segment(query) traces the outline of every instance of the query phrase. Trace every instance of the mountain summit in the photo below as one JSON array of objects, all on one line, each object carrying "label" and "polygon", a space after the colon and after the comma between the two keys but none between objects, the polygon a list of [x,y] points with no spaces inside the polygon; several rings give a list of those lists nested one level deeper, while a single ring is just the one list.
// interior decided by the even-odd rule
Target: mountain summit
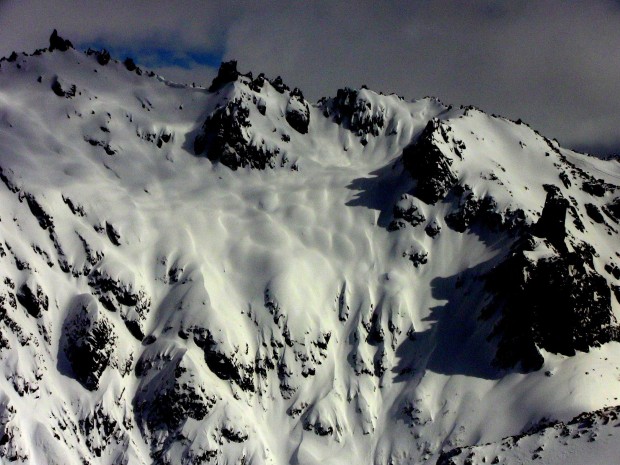
[{"label": "mountain summit", "polygon": [[238,72],[236,62],[223,63],[209,88],[178,85],[139,67],[130,59],[116,61],[106,50],[80,52],[54,31],[49,48],[0,60],[0,460],[21,464],[370,464],[553,463],[612,463],[619,452],[617,433],[620,384],[620,164],[566,150],[522,122],[489,115],[473,107],[455,108],[430,97],[409,102],[397,96],[346,88],[314,104],[281,79]]}]

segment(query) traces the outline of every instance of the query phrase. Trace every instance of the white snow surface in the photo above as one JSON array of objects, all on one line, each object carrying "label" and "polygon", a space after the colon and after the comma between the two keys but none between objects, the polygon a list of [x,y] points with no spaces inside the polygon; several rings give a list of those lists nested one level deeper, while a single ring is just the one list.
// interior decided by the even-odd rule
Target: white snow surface
[{"label": "white snow surface", "polygon": [[[57,464],[243,463],[248,464],[434,464],[442,450],[492,442],[523,432],[545,418],[566,421],[579,414],[620,403],[620,343],[612,342],[571,357],[546,353],[543,369],[529,373],[492,367],[496,342],[487,339],[490,323],[478,319],[479,304],[487,297],[480,276],[506,257],[515,237],[472,227],[460,234],[445,225],[444,218],[459,201],[451,196],[432,206],[416,200],[425,222],[389,232],[393,206],[416,185],[401,161],[402,150],[416,139],[432,117],[451,129],[450,140],[437,142],[460,180],[478,197],[493,196],[499,212],[522,208],[528,223],[538,220],[546,198],[543,184],[556,184],[579,205],[609,203],[610,193],[598,199],[582,191],[575,177],[572,188],[562,187],[560,156],[605,182],[620,185],[620,164],[561,149],[528,127],[472,109],[450,108],[431,98],[411,102],[363,89],[357,95],[385,116],[386,125],[363,146],[359,137],[311,105],[308,135],[294,131],[284,117],[289,99],[266,82],[260,93],[249,89],[245,76],[215,92],[172,83],[161,77],[133,73],[114,60],[104,67],[83,53],[69,49],[0,63],[0,165],[5,181],[0,184],[0,289],[3,316],[0,333],[8,344],[0,350],[0,439],[0,463]],[[193,153],[193,142],[208,114],[238,96],[250,107],[248,137],[281,151],[275,167],[264,170],[232,169]],[[66,327],[76,309],[85,308],[92,321],[108,321],[116,337],[110,360],[94,391],[77,381],[65,354]],[[160,395],[177,378],[188,385],[209,411],[201,418],[186,416],[173,432],[146,423],[141,402],[166,403]],[[579,231],[568,216],[568,233],[597,246],[596,269],[619,260],[618,226],[608,221],[611,231],[582,216],[586,231]],[[135,294],[141,292],[150,309],[142,319],[134,305],[119,304],[116,311],[105,309],[88,280],[95,273],[110,277]],[[252,390],[212,372],[203,350],[189,334],[197,328],[208,329],[216,346],[249,380]],[[40,287],[50,302],[37,318],[11,297],[26,283]],[[607,429],[615,439],[588,443],[602,457],[618,457],[617,429]],[[41,226],[24,194],[30,194],[53,221],[53,232]],[[56,80],[64,87],[75,85],[75,97],[59,97],[50,88]],[[428,262],[416,268],[406,256],[410,251],[428,252]],[[139,321],[147,340],[139,341],[123,321]],[[424,227],[433,221],[442,227],[439,235],[430,238]],[[263,116],[252,103],[254,96],[267,107]],[[108,416],[110,432],[94,417]],[[151,368],[139,376],[137,366],[146,361]],[[612,297],[613,313],[620,315],[620,304]],[[467,147],[456,155],[454,139]],[[160,135],[171,137],[158,148]],[[530,254],[545,255],[543,246]]]}]

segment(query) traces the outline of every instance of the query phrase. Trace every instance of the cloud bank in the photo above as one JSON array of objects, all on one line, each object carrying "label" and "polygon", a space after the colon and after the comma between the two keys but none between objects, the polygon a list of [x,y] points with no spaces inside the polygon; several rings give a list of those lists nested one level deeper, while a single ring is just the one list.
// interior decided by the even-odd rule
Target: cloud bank
[{"label": "cloud bank", "polygon": [[312,99],[334,94],[339,87],[367,85],[374,90],[399,94],[411,99],[433,94],[449,104],[475,105],[486,111],[526,121],[549,137],[556,137],[563,145],[605,154],[620,151],[620,1],[593,0],[586,3],[544,0],[503,2],[488,0],[461,2],[415,0],[382,2],[365,1],[259,2],[217,2],[191,1],[163,2],[110,0],[106,2],[80,1],[0,0],[0,57],[14,50],[30,51],[45,45],[53,27],[77,45],[99,44],[134,55],[136,61],[174,80],[207,84],[215,73],[215,61],[236,58],[242,71],[264,72],[269,76],[281,75],[289,85],[299,87]]}]

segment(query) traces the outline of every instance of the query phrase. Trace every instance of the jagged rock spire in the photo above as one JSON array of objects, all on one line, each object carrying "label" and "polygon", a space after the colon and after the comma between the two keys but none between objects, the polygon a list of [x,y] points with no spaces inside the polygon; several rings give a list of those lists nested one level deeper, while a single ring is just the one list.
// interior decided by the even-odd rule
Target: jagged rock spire
[{"label": "jagged rock spire", "polygon": [[48,49],[51,51],[58,50],[62,52],[66,52],[69,48],[73,48],[73,44],[70,41],[59,36],[56,29],[54,29],[49,39],[50,44]]},{"label": "jagged rock spire", "polygon": [[218,75],[214,78],[211,85],[208,90],[211,92],[217,91],[227,83],[236,81],[240,74],[237,69],[237,60],[232,60],[227,62],[222,62],[218,71]]}]

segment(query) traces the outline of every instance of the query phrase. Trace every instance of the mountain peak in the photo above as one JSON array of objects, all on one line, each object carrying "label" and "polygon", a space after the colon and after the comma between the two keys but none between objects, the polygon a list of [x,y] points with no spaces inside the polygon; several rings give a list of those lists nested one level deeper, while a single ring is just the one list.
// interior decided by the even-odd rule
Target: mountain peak
[{"label": "mountain peak", "polygon": [[73,44],[70,41],[59,36],[55,28],[49,38],[49,52],[56,50],[63,52],[67,51],[69,48],[73,48]]},{"label": "mountain peak", "polygon": [[240,74],[237,70],[237,61],[233,60],[226,62],[222,62],[218,70],[218,74],[213,80],[212,84],[209,88],[209,91],[213,92],[218,90],[224,85],[230,82],[236,81]]},{"label": "mountain peak", "polygon": [[[214,463],[272,464],[303,463],[487,463],[520,456],[520,449],[556,462],[565,455],[554,430],[571,445],[575,434],[612,435],[618,390],[620,289],[620,165],[567,150],[527,126],[468,107],[455,108],[430,97],[413,101],[364,89],[344,88],[314,104],[280,78],[239,72],[235,61],[224,62],[209,89],[174,84],[128,61],[118,62],[104,50],[81,53],[54,32],[49,49],[68,52],[15,55],[0,72],[0,272],[0,456],[17,463],[117,464]],[[617,452],[617,441],[604,441],[605,451]]]}]

